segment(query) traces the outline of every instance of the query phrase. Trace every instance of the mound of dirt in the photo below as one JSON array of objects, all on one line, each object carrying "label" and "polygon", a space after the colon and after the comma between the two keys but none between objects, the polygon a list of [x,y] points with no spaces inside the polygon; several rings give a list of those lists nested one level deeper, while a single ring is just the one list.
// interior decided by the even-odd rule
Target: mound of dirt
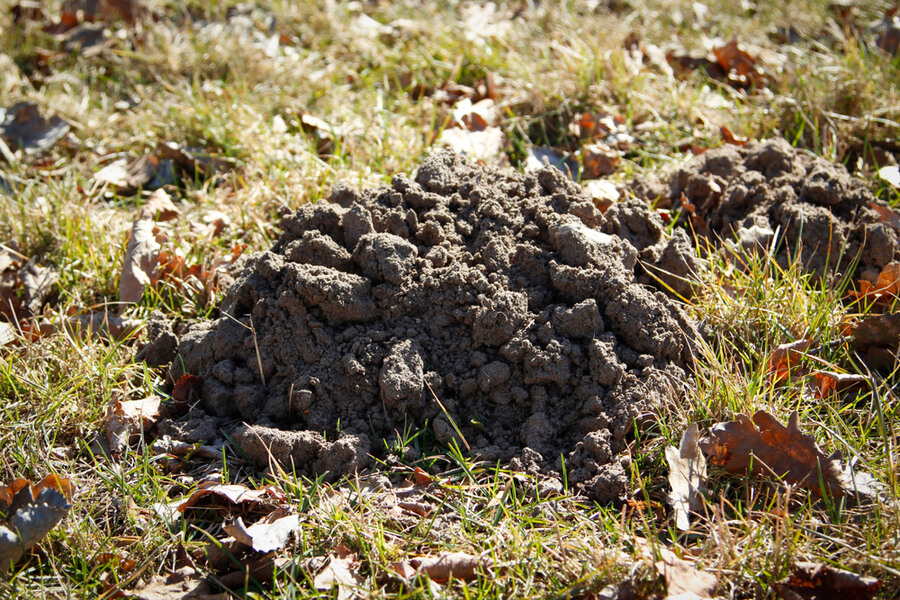
[{"label": "mound of dirt", "polygon": [[638,195],[647,198],[661,194],[671,199],[674,208],[692,218],[695,232],[719,239],[731,252],[738,253],[775,249],[774,256],[785,267],[795,258],[803,268],[820,276],[831,276],[837,272],[847,274],[858,259],[857,277],[874,281],[883,266],[900,257],[900,234],[882,215],[889,209],[873,197],[862,180],[852,177],[843,166],[792,148],[785,140],[774,139],[741,147],[729,145],[713,149],[687,160],[661,190],[640,183],[634,187]]},{"label": "mound of dirt", "polygon": [[[450,153],[437,153],[423,163],[414,180],[396,175],[390,187],[360,191],[338,186],[327,202],[305,205],[283,221],[284,233],[271,250],[252,257],[243,275],[227,294],[218,320],[194,325],[182,339],[170,372],[175,379],[184,372],[203,376],[200,407],[212,416],[245,421],[232,435],[244,450],[264,464],[272,457],[298,472],[341,474],[360,468],[395,439],[398,431],[426,426],[440,444],[467,444],[483,460],[506,462],[521,470],[558,474],[563,456],[569,482],[580,482],[588,494],[602,502],[622,497],[627,481],[626,436],[659,404],[673,399],[690,364],[697,330],[666,296],[634,281],[637,251],[626,239],[600,231],[640,229],[640,224],[607,220],[558,170],[547,168],[530,175],[478,167]],[[188,434],[203,416],[193,413],[183,424],[169,423],[170,432]],[[660,237],[657,250],[664,254],[671,240]]]}]

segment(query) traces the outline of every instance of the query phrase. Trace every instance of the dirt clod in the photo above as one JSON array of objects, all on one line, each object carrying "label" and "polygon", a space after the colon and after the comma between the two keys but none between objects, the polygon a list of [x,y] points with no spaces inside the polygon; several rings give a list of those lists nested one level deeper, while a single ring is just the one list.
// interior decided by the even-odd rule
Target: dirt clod
[{"label": "dirt clod", "polygon": [[[781,138],[739,147],[730,145],[709,150],[686,161],[668,182],[668,195],[676,210],[680,209],[685,219],[694,219],[695,232],[718,238],[729,253],[740,254],[774,250],[774,257],[784,268],[793,260],[798,260],[802,268],[819,276],[829,277],[837,273],[848,274],[858,258],[857,277],[874,281],[883,266],[900,257],[900,234],[873,206],[880,206],[861,180],[851,176],[843,166],[795,149]],[[635,188],[636,194],[651,188],[643,183]]]},{"label": "dirt clod", "polygon": [[690,363],[696,332],[682,313],[665,295],[635,281],[636,249],[625,238],[603,231],[616,228],[558,171],[549,167],[529,175],[478,167],[450,153],[437,153],[423,162],[414,180],[397,174],[389,187],[358,192],[339,185],[328,202],[304,205],[283,222],[284,233],[271,250],[251,258],[243,275],[227,294],[219,319],[194,325],[182,339],[171,370],[174,378],[184,372],[202,376],[201,407],[212,415],[246,421],[234,437],[247,453],[266,465],[272,457],[299,472],[341,474],[360,468],[404,426],[429,427],[438,443],[448,444],[462,436],[482,460],[507,462],[524,471],[559,473],[563,456],[569,482],[579,482],[596,500],[609,501],[623,496],[627,482],[626,437],[650,407],[672,398]]}]

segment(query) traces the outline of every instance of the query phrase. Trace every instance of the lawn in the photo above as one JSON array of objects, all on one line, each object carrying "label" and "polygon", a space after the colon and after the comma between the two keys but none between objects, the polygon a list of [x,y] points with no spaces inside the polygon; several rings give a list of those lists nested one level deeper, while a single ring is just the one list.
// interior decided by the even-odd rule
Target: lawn
[{"label": "lawn", "polygon": [[[709,598],[891,598],[900,596],[900,514],[896,440],[897,325],[891,318],[900,295],[900,255],[866,273],[849,246],[834,249],[848,259],[817,275],[795,256],[779,257],[774,244],[755,253],[736,253],[698,230],[715,220],[687,200],[652,193],[691,159],[779,137],[805,157],[842,165],[879,211],[885,228],[900,229],[900,77],[900,23],[891,4],[752,0],[718,5],[674,0],[523,2],[432,1],[184,2],[112,0],[20,1],[0,4],[0,126],[0,486],[0,509],[7,526],[24,501],[37,515],[62,517],[0,577],[0,596],[19,598],[308,597],[653,599],[689,592]],[[409,423],[373,444],[368,468],[339,477],[255,460],[230,440],[165,438],[159,422],[183,417],[198,397],[200,381],[173,381],[168,362],[147,359],[148,341],[222,317],[221,303],[248,260],[280,239],[282,219],[308,203],[323,204],[339,182],[359,189],[390,185],[396,174],[412,174],[439,147],[449,147],[488,167],[531,173],[548,163],[561,169],[601,213],[637,198],[661,225],[663,239],[683,235],[699,262],[687,281],[644,277],[693,322],[698,338],[678,391],[630,424],[622,451],[628,490],[613,502],[599,502],[563,468],[552,477],[472,453],[448,408],[440,407],[455,432]],[[768,450],[790,462],[811,461],[818,483],[753,465],[733,470],[712,452],[685,528],[675,519],[668,455],[693,423],[708,441],[719,426],[759,412],[800,426]],[[873,481],[865,494],[835,491],[825,471],[835,464]],[[879,341],[861,351],[861,322]]]}]

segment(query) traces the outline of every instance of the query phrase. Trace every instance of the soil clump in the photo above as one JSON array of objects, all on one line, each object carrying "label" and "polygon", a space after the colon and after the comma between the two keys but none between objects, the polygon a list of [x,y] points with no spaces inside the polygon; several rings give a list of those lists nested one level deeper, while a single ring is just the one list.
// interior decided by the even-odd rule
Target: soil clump
[{"label": "soil clump", "polygon": [[[855,277],[874,282],[884,266],[900,257],[900,233],[890,223],[891,210],[871,194],[864,181],[850,175],[844,166],[793,148],[781,138],[739,146],[727,145],[709,150],[684,162],[666,182],[636,181],[633,190],[644,200],[671,202],[674,213],[689,221],[695,234],[716,240],[726,252],[737,255],[768,251],[783,268],[796,259],[802,268],[820,277],[830,278],[837,274],[850,275],[855,263]],[[643,239],[630,240],[641,250]],[[645,238],[649,244],[656,243],[651,235]]]},{"label": "soil clump", "polygon": [[[271,249],[249,259],[244,273],[226,295],[219,319],[194,324],[182,338],[170,370],[173,379],[186,372],[204,378],[197,408],[184,419],[165,423],[166,433],[184,439],[199,422],[244,420],[231,434],[244,451],[265,465],[272,457],[299,473],[341,475],[368,465],[372,454],[383,454],[405,428],[425,428],[440,445],[467,444],[480,459],[558,476],[564,459],[567,479],[601,502],[623,497],[628,481],[627,436],[650,417],[652,408],[678,397],[699,334],[669,297],[635,280],[638,252],[625,234],[641,229],[640,219],[620,208],[607,218],[560,172],[550,167],[528,175],[477,166],[444,151],[426,159],[413,179],[397,174],[388,187],[358,191],[339,184],[327,202],[304,205],[283,221],[283,234]],[[672,255],[673,239],[661,235],[649,251]]]}]

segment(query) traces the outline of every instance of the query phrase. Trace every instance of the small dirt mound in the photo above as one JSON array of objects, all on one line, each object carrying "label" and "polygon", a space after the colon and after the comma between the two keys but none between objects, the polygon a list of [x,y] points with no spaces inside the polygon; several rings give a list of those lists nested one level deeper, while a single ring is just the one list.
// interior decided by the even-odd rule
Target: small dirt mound
[{"label": "small dirt mound", "polygon": [[[327,202],[306,205],[283,221],[284,232],[273,248],[254,257],[223,303],[219,320],[194,325],[181,341],[172,369],[173,378],[185,372],[202,376],[201,407],[212,416],[246,421],[233,435],[244,450],[265,464],[271,456],[302,473],[346,473],[363,466],[406,428],[426,426],[440,444],[466,443],[485,461],[510,462],[515,469],[560,473],[563,456],[569,482],[580,482],[591,496],[604,502],[622,496],[627,482],[624,457],[626,437],[653,407],[674,397],[691,359],[696,332],[680,310],[662,294],[634,281],[637,251],[627,240],[599,231],[615,227],[558,171],[548,168],[531,175],[478,167],[452,154],[441,152],[424,161],[413,181],[402,175],[395,176],[390,187],[360,191],[338,186]],[[196,413],[182,425],[169,423],[170,430],[183,432],[198,422]]]},{"label": "small dirt mound", "polygon": [[852,177],[843,166],[795,149],[781,138],[739,147],[727,145],[688,159],[662,188],[654,190],[652,185],[635,185],[636,192],[646,198],[661,194],[671,199],[674,208],[688,218],[693,217],[695,231],[721,240],[733,252],[747,252],[775,248],[775,259],[784,267],[797,258],[803,268],[820,276],[831,276],[837,271],[846,275],[858,258],[857,277],[874,280],[883,266],[900,257],[900,235],[872,206],[886,207],[872,196],[861,179]]}]

